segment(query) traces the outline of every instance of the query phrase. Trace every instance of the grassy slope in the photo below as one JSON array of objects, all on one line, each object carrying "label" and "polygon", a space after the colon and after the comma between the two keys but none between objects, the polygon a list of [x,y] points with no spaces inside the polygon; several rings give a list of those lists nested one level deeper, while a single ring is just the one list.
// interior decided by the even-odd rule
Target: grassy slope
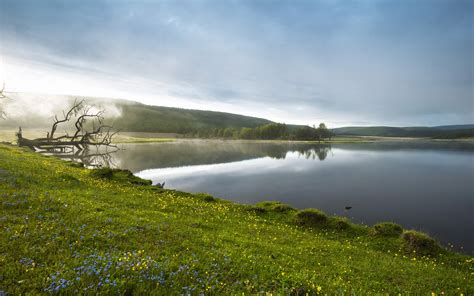
[{"label": "grassy slope", "polygon": [[163,191],[150,186],[137,186],[121,181],[112,181],[94,178],[89,171],[50,157],[46,157],[8,146],[0,145],[0,230],[0,290],[14,290],[38,293],[46,291],[95,292],[139,292],[146,289],[157,293],[176,294],[189,291],[224,294],[236,292],[256,293],[260,291],[325,293],[332,292],[418,292],[473,293],[472,278],[472,257],[447,253],[436,258],[416,257],[402,253],[400,238],[379,238],[369,235],[369,229],[362,226],[351,226],[349,230],[339,231],[327,229],[301,229],[291,222],[296,211],[258,213],[245,206],[223,201],[216,201],[205,195],[194,195],[173,191]]}]

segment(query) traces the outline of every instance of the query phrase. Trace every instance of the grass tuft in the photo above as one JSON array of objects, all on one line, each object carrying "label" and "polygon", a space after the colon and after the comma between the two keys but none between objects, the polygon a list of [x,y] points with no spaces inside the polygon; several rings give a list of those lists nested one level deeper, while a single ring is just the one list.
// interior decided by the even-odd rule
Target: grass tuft
[{"label": "grass tuft", "polygon": [[323,212],[319,210],[309,208],[311,209],[305,209],[301,211],[298,212],[295,216],[295,221],[297,225],[308,227],[321,226],[326,224],[328,220],[328,216]]},{"label": "grass tuft", "polygon": [[380,222],[382,223],[375,224],[372,229],[372,235],[391,237],[397,237],[401,235],[403,231],[403,229],[400,225],[390,222]]},{"label": "grass tuft", "polygon": [[193,196],[200,198],[198,199],[201,199],[206,202],[215,202],[218,200],[211,195],[207,193],[198,193]]},{"label": "grass tuft", "polygon": [[124,183],[128,183],[141,186],[147,186],[152,185],[152,181],[143,179],[136,176],[129,170],[114,169],[105,167],[103,168],[95,169],[91,170],[90,175],[95,178],[99,179],[112,180]]},{"label": "grass tuft", "polygon": [[288,205],[278,201],[265,201],[256,204],[256,207],[259,207],[264,209],[268,211],[279,212],[287,212],[296,210],[292,207]]},{"label": "grass tuft", "polygon": [[259,206],[250,206],[246,209],[248,209],[248,211],[253,212],[258,215],[260,215],[268,212],[266,208]]},{"label": "grass tuft", "polygon": [[342,217],[330,217],[329,219],[329,223],[328,223],[331,228],[338,230],[346,230],[350,228],[351,228],[351,224],[348,218]]},{"label": "grass tuft", "polygon": [[419,255],[437,255],[442,250],[438,244],[435,240],[424,233],[412,230],[404,232],[402,236],[404,243],[404,248],[406,252],[411,253],[415,253]]}]

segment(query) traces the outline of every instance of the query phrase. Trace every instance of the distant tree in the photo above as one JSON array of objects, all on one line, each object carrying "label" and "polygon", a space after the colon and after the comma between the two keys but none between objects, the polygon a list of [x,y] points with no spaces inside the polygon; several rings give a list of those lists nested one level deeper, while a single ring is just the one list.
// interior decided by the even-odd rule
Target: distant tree
[{"label": "distant tree", "polygon": [[294,137],[297,140],[314,140],[318,138],[317,130],[313,128],[308,126],[304,126],[296,130]]},{"label": "distant tree", "polygon": [[233,137],[233,129],[231,128],[227,128],[225,129],[224,129],[223,133],[223,137],[227,139],[229,139]]},{"label": "distant tree", "polygon": [[331,134],[329,130],[324,123],[320,123],[318,129],[319,140],[327,138],[328,139],[330,138],[330,134]]},{"label": "distant tree", "polygon": [[240,138],[243,139],[254,139],[255,137],[255,130],[251,128],[242,128],[240,134]]},{"label": "distant tree", "polygon": [[232,137],[233,139],[237,139],[240,138],[240,129],[233,129],[233,133]]}]

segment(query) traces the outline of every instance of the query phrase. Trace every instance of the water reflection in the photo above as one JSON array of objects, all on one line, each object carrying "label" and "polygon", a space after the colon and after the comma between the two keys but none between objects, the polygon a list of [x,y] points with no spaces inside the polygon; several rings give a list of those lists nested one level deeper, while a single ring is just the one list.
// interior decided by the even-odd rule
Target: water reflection
[{"label": "water reflection", "polygon": [[123,145],[123,149],[117,152],[114,156],[114,160],[117,166],[136,172],[148,169],[198,165],[233,162],[264,157],[269,157],[277,160],[281,160],[285,159],[288,152],[298,152],[302,157],[325,160],[332,147],[328,145],[300,144],[288,143],[256,143],[241,141],[219,141],[197,140],[187,140],[166,143],[144,144],[131,144]]},{"label": "water reflection", "polygon": [[118,167],[114,161],[113,154],[117,152],[118,150],[109,151],[96,149],[95,151],[84,149],[86,150],[79,150],[71,152],[63,152],[65,153],[57,152],[53,153],[49,151],[47,152],[39,151],[38,153],[46,155],[51,155],[56,157],[67,161],[71,161],[82,164],[86,168],[114,167]]}]

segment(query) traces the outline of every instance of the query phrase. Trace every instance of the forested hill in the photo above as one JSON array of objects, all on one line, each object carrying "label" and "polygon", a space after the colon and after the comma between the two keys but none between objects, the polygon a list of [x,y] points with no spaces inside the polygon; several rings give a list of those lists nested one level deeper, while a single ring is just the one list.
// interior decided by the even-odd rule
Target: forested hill
[{"label": "forested hill", "polygon": [[[248,116],[222,112],[197,110],[147,105],[140,103],[117,99],[53,95],[38,95],[23,93],[8,94],[8,99],[4,101],[5,106],[6,118],[0,121],[0,129],[15,129],[20,126],[27,129],[40,129],[49,130],[54,114],[59,114],[68,109],[76,98],[83,99],[89,104],[105,110],[105,115],[108,123],[125,132],[142,132],[175,133],[199,136],[213,134],[220,134],[216,130],[224,131],[226,128],[234,134],[245,128],[253,128],[262,127],[274,123],[270,120]],[[361,127],[345,127],[330,129],[334,135],[370,136],[403,137],[461,138],[468,137],[474,137],[474,124],[458,125],[427,127],[395,127],[383,126]],[[308,126],[286,124],[289,134],[299,132],[311,132]],[[38,112],[38,102],[41,102],[40,112]],[[318,125],[319,121],[310,124]]]},{"label": "forested hill", "polygon": [[223,112],[194,110],[177,108],[156,106],[151,106],[138,103],[127,104],[119,105],[122,112],[120,116],[114,119],[114,126],[122,131],[145,132],[182,133],[187,133],[199,130],[218,128],[240,128],[247,127],[251,128],[271,123],[271,121],[265,119]]},{"label": "forested hill", "polygon": [[424,127],[393,127],[383,126],[361,127],[344,127],[332,129],[332,132],[337,135],[369,136],[401,137],[430,137],[449,138],[470,137],[474,136],[474,124],[469,124],[467,125],[452,125],[446,126]]}]

